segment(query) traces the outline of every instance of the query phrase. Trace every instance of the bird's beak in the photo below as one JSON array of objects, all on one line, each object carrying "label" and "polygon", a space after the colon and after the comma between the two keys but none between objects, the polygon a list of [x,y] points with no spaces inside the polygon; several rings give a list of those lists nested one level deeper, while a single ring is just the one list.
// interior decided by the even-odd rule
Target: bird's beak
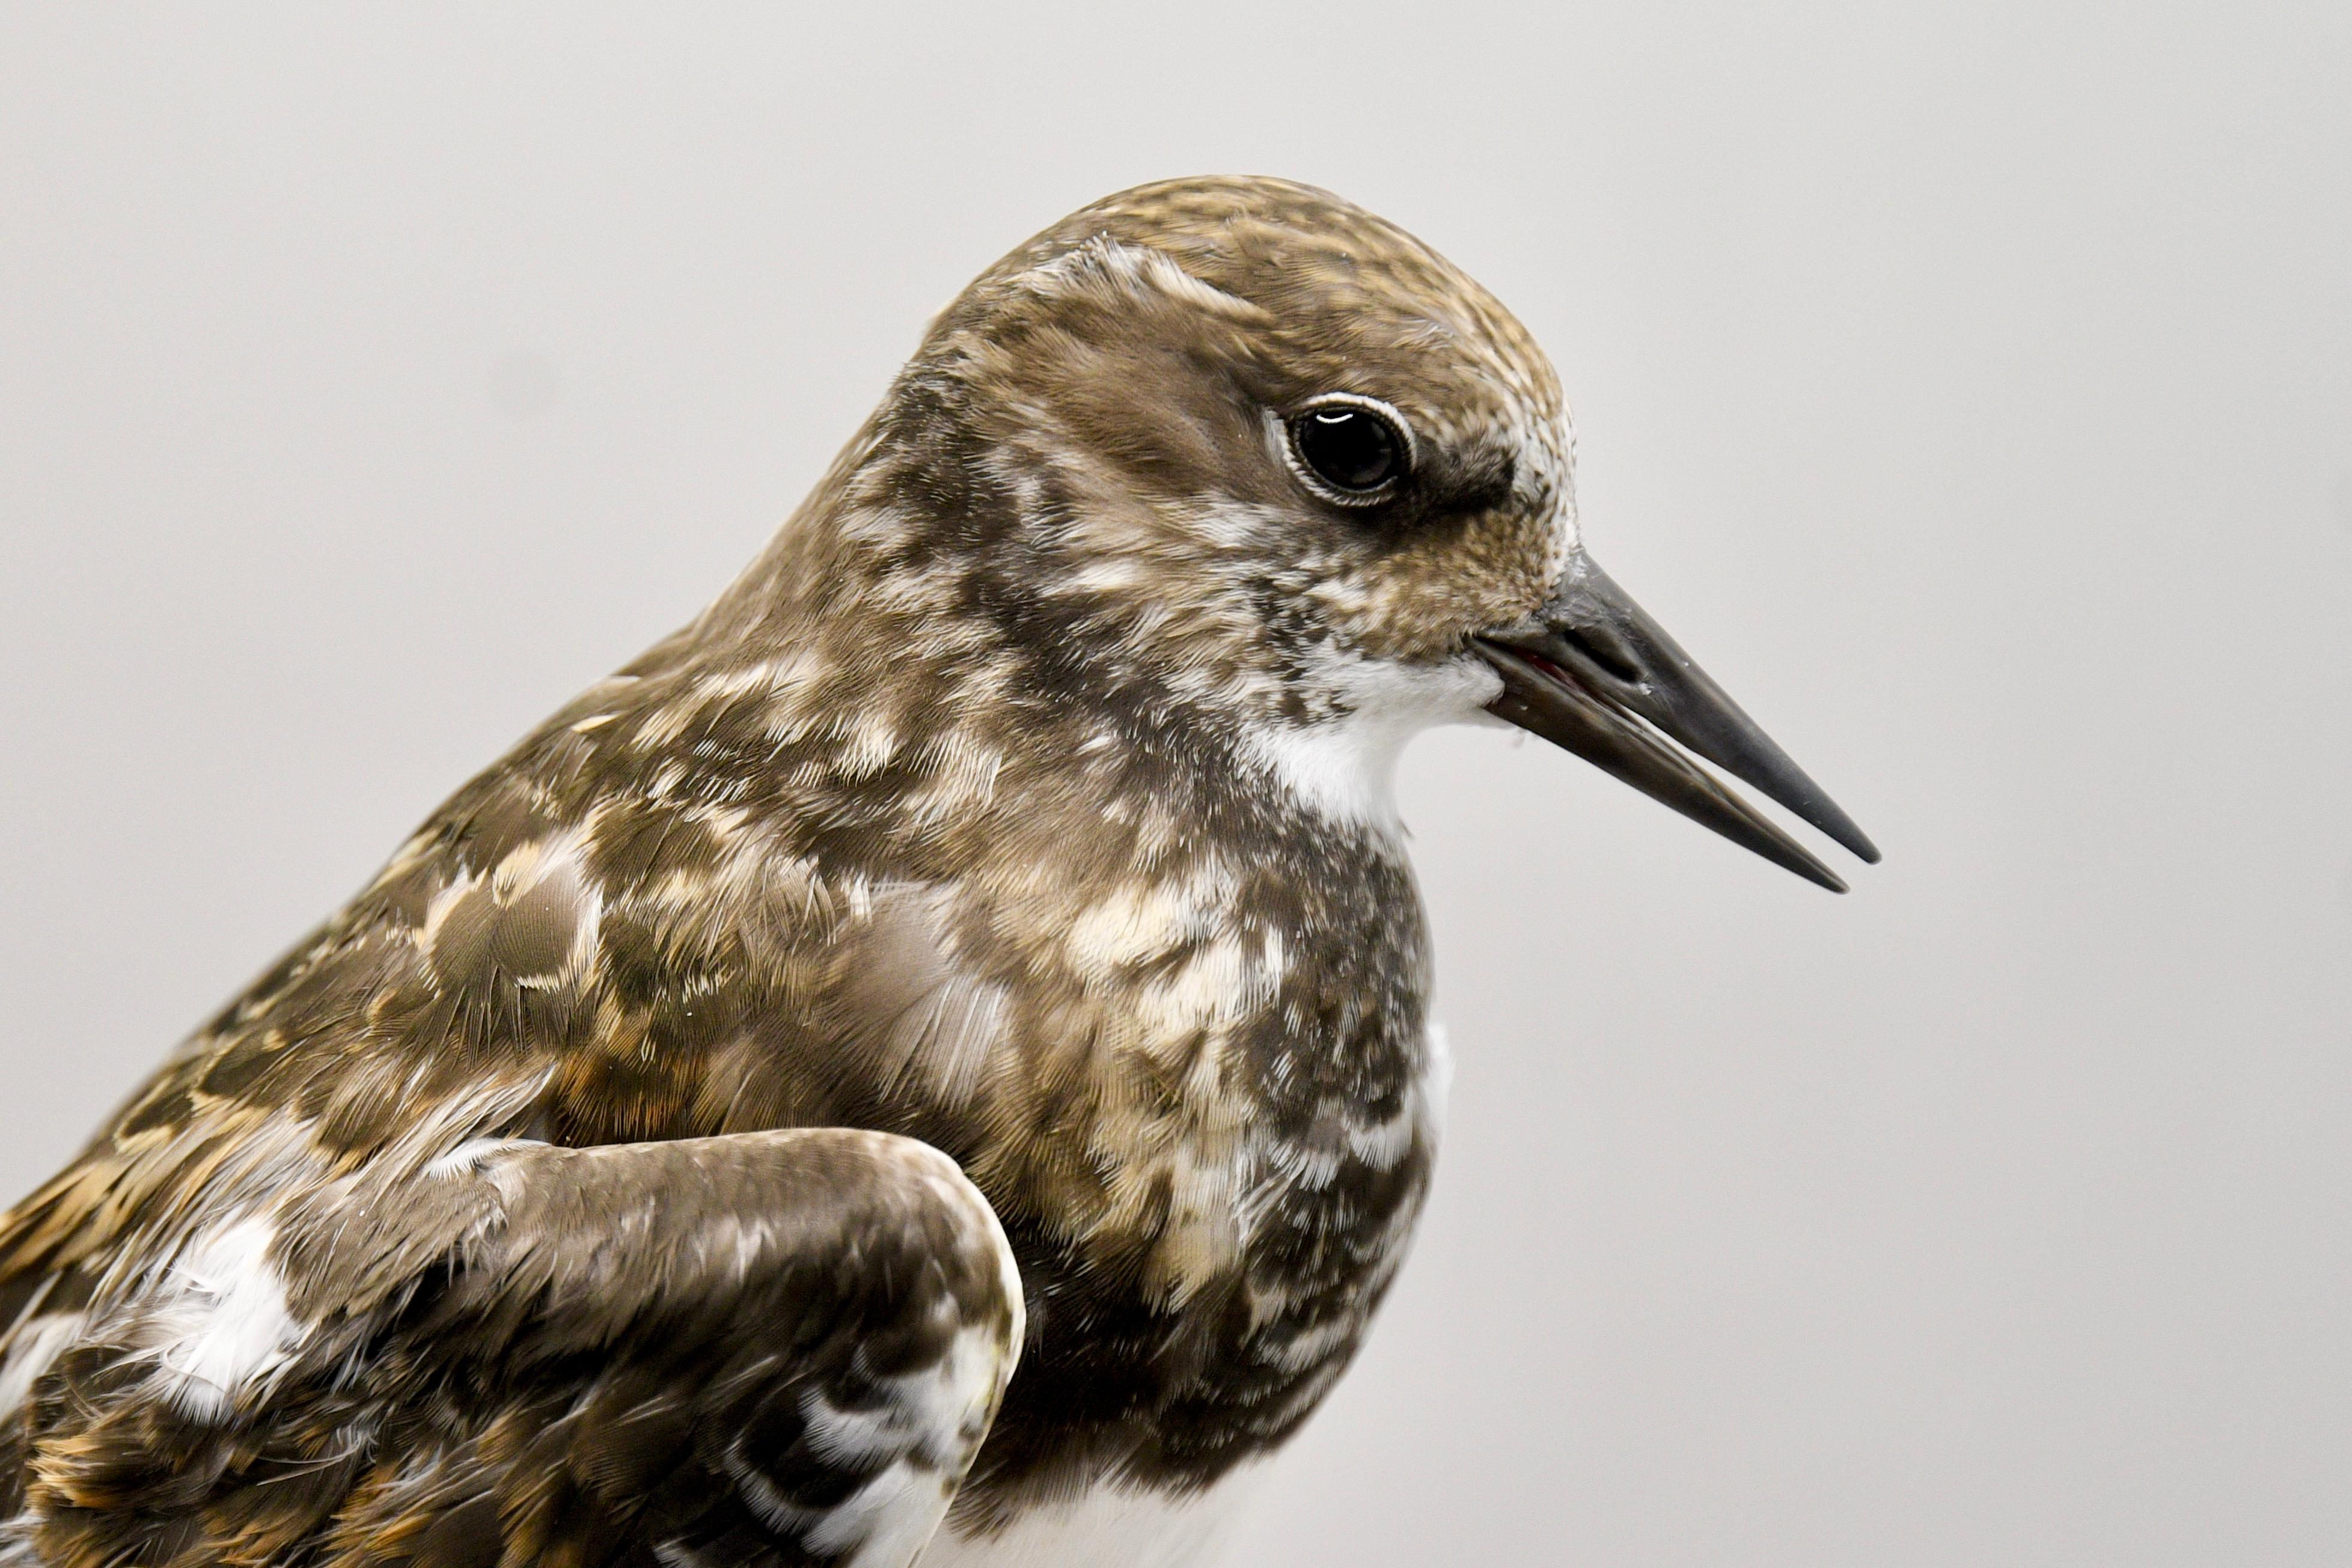
[{"label": "bird's beak", "polygon": [[1744,780],[1870,863],[1880,854],[1865,835],[1620,586],[1580,550],[1573,557],[1559,591],[1528,626],[1477,639],[1477,651],[1502,674],[1505,688],[1488,710],[1591,761],[1616,778],[1762,856],[1832,891],[1845,892],[1845,883],[1811,853],[1685,753],[1684,747]]}]

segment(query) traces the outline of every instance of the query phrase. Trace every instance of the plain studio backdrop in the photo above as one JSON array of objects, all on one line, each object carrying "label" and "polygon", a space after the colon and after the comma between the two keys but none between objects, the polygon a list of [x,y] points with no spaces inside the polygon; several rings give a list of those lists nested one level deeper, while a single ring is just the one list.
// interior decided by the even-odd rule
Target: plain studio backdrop
[{"label": "plain studio backdrop", "polygon": [[52,1171],[167,1048],[363,881],[425,811],[562,701],[684,620],[756,550],[861,420],[937,307],[1024,235],[1101,193],[1173,173],[1274,172],[1334,188],[1411,228],[1492,287],[1549,347],[1579,414],[1583,517],[1596,554],[1876,836],[1888,859],[1831,898],[1541,745],[1457,729],[1418,742],[1403,772],[1459,1070],[1437,1189],[1417,1249],[1358,1368],[1275,1469],[1232,1553],[1235,1564],[2343,1564],[2352,1550],[2352,9],[2279,5],[1144,6],[990,15],[754,7],[85,6],[58,2],[0,12],[0,849],[5,866],[0,1168],[11,1198]]}]

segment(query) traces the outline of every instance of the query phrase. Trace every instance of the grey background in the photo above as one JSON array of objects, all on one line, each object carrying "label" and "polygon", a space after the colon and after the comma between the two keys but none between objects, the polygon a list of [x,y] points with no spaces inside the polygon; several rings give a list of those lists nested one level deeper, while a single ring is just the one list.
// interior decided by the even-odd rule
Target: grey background
[{"label": "grey background", "polygon": [[1101,193],[1172,172],[1279,172],[1338,188],[1415,230],[1490,285],[1553,350],[1580,416],[1584,512],[1596,552],[1881,839],[1889,862],[1833,900],[1707,836],[1557,751],[1458,730],[1420,743],[1405,771],[1460,1069],[1440,1186],[1418,1250],[1360,1366],[1282,1464],[1233,1560],[1274,1563],[2259,1564],[2352,1562],[2351,1114],[2352,753],[2352,12],[2340,5],[1661,5],[1148,7],[847,16],[845,7],[9,6],[0,13],[0,843],[5,867],[0,1176],[13,1193],[47,1174],[164,1048],[358,883],[431,804],[564,697],[692,612],[801,497],[941,302],[1025,234]]}]

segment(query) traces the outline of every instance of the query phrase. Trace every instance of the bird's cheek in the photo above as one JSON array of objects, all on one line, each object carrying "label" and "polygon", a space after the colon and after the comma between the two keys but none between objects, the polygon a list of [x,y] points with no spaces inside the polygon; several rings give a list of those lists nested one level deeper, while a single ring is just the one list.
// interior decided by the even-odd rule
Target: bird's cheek
[{"label": "bird's cheek", "polygon": [[1409,576],[1373,569],[1317,583],[1311,591],[1324,623],[1331,628],[1341,646],[1359,656],[1375,660],[1409,660],[1434,650],[1442,644],[1432,637],[1436,628],[1425,584],[1415,585]]},{"label": "bird's cheek", "polygon": [[1358,545],[1304,563],[1305,591],[1315,605],[1315,620],[1331,630],[1343,648],[1366,658],[1422,663],[1458,651],[1475,635],[1524,621],[1547,603],[1570,553],[1556,525],[1559,508],[1506,506],[1467,513],[1440,514],[1398,524],[1398,534],[1376,553]]}]

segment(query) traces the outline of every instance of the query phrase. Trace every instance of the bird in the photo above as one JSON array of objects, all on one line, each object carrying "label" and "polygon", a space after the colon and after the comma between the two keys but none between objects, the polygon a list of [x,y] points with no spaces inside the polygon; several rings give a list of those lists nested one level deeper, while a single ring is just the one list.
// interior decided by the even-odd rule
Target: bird
[{"label": "bird", "polygon": [[1201,1561],[1240,1497],[1348,1367],[1402,1261],[1429,1185],[1450,1061],[1429,1015],[1430,938],[1391,784],[1404,744],[1442,723],[1532,731],[1798,875],[1843,892],[1837,874],[1715,771],[1744,781],[1867,862],[1872,842],[1587,553],[1572,496],[1572,429],[1551,361],[1502,304],[1417,238],[1333,193],[1275,178],[1216,176],[1140,185],[1075,212],[992,265],[938,316],[877,410],[751,566],[688,624],[563,707],[436,810],[362,890],[178,1047],[63,1171],[0,1218],[0,1564],[645,1568],[1168,1565]]}]

